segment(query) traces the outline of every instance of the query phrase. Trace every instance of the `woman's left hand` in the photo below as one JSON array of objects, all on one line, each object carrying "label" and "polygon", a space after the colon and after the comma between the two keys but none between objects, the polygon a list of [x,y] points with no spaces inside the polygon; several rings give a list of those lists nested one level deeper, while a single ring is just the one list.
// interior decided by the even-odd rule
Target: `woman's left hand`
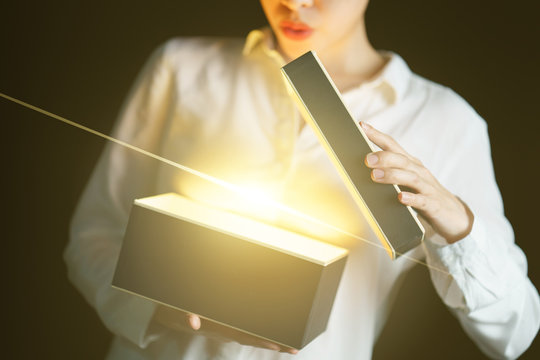
[{"label": "woman's left hand", "polygon": [[407,153],[393,138],[377,130],[368,124],[361,122],[361,126],[369,139],[383,150],[366,155],[365,161],[366,166],[373,169],[371,174],[372,180],[379,183],[394,184],[407,187],[415,192],[403,191],[397,195],[400,203],[413,207],[425,219],[438,234],[445,238],[448,243],[456,242],[469,234],[473,225],[474,216],[466,204],[440,184],[430,171],[426,169],[420,161]]}]

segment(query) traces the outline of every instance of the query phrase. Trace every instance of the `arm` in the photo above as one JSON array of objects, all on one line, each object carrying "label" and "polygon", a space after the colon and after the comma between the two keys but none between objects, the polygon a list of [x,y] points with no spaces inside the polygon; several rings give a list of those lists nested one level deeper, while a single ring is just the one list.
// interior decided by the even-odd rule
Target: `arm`
[{"label": "arm", "polygon": [[399,194],[400,201],[415,208],[433,230],[435,234],[424,242],[428,264],[448,272],[448,274],[430,269],[432,281],[439,295],[447,306],[454,312],[467,333],[486,354],[495,358],[516,358],[527,349],[537,333],[540,321],[540,304],[538,293],[527,276],[527,263],[524,254],[514,243],[512,230],[503,213],[502,201],[494,178],[489,149],[489,143],[485,126],[462,133],[462,144],[457,144],[452,159],[448,159],[447,172],[459,178],[453,182],[451,191],[442,185],[419,161],[408,154],[391,138],[367,125],[362,124],[369,138],[384,150],[367,156],[365,164],[373,169],[373,181],[405,185],[413,190]]},{"label": "arm", "polygon": [[[152,301],[112,288],[111,283],[130,209],[134,199],[154,194],[154,177],[159,165],[158,161],[115,144],[107,144],[78,205],[71,224],[70,241],[64,254],[68,269],[69,278],[94,308],[105,325],[115,335],[122,336],[138,346],[143,348],[167,332],[198,334],[224,341],[233,341],[247,345],[295,354],[296,350],[274,343],[182,311],[159,305]],[[174,104],[173,72],[168,64],[164,53],[167,48],[160,48],[152,57],[142,72],[126,102],[114,129],[113,137],[154,153],[158,152],[162,132],[166,125],[168,112]]]},{"label": "arm", "polygon": [[[132,202],[135,198],[150,194],[153,190],[153,175],[158,165],[156,161],[115,144],[109,143],[102,154],[78,205],[71,223],[70,240],[64,254],[70,279],[96,311],[107,328],[115,334],[121,336],[144,348],[155,337],[145,332],[152,317],[155,307],[153,302],[111,288],[111,282],[129,212]],[[163,55],[163,48],[159,48],[152,57],[141,73],[125,103],[113,131],[113,136],[149,151],[156,151],[165,121],[170,99],[171,76]]]}]

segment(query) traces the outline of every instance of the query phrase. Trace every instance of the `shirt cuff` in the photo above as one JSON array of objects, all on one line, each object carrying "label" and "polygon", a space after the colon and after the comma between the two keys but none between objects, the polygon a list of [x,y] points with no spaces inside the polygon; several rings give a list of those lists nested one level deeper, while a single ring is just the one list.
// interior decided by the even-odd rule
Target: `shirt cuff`
[{"label": "shirt cuff", "polygon": [[429,238],[424,241],[427,262],[431,266],[430,271],[433,282],[439,295],[447,305],[453,308],[460,308],[467,311],[472,311],[495,301],[503,295],[512,279],[516,279],[514,272],[516,267],[511,266],[505,256],[506,252],[504,248],[498,247],[496,239],[488,239],[485,227],[481,219],[475,218],[471,233],[464,238],[452,244],[448,244],[445,239],[438,235]]},{"label": "shirt cuff", "polygon": [[118,298],[115,297],[116,300],[123,299],[122,309],[110,317],[104,319],[113,332],[121,335],[128,340],[141,348],[146,348],[152,342],[156,340],[161,336],[161,332],[152,331],[151,323],[157,306],[155,302],[135,295],[126,293],[121,290],[112,287],[110,291],[117,292]]}]

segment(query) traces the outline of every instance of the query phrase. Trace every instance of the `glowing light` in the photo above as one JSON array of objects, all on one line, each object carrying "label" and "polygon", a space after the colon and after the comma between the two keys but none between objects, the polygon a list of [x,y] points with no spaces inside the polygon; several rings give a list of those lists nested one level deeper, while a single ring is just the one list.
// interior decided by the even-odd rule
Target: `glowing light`
[{"label": "glowing light", "polygon": [[[170,216],[186,220],[193,223],[241,238],[245,240],[314,262],[325,266],[347,255],[348,250],[316,240],[257,221],[225,211],[207,206],[195,201],[190,200],[173,193],[170,193],[136,200],[136,204]],[[265,198],[265,194],[258,194]],[[248,190],[246,194],[253,193]],[[259,193],[255,190],[254,194]]]}]

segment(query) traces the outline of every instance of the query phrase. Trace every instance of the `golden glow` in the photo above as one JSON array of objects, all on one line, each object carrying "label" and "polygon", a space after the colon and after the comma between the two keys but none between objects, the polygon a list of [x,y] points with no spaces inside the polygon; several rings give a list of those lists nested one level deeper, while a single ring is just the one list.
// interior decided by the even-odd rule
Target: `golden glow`
[{"label": "golden glow", "polygon": [[[245,187],[238,185],[232,186],[228,182],[217,187],[211,185],[217,185],[199,181],[191,184],[187,190],[186,195],[200,202],[222,209],[263,221],[274,223],[278,215],[278,202],[272,196],[271,189],[264,191],[262,185],[259,189],[249,184]],[[224,188],[229,191],[223,191]]]},{"label": "golden glow", "polygon": [[[135,146],[102,133],[35,106],[2,93],[0,93],[0,97],[18,104],[32,110],[40,113],[69,125],[90,133],[142,154],[150,157],[196,176],[237,194],[246,194],[243,196],[248,196],[241,187],[224,181],[157,155]],[[300,221],[320,227],[322,229],[327,229],[369,244],[384,249],[382,245],[368,240],[337,227],[310,216],[306,215],[301,212],[283,205],[276,201],[269,201],[269,206],[275,205],[279,209],[285,213],[295,217]],[[406,255],[395,252],[404,258],[417,263],[444,274],[449,275],[447,271],[430,265],[425,262]]]},{"label": "golden glow", "polygon": [[201,204],[173,193],[169,193],[152,197],[136,200],[135,204],[206,227],[241,238],[245,240],[284,252],[322,265],[326,265],[348,254],[347,250],[260,222],[222,210]]}]

